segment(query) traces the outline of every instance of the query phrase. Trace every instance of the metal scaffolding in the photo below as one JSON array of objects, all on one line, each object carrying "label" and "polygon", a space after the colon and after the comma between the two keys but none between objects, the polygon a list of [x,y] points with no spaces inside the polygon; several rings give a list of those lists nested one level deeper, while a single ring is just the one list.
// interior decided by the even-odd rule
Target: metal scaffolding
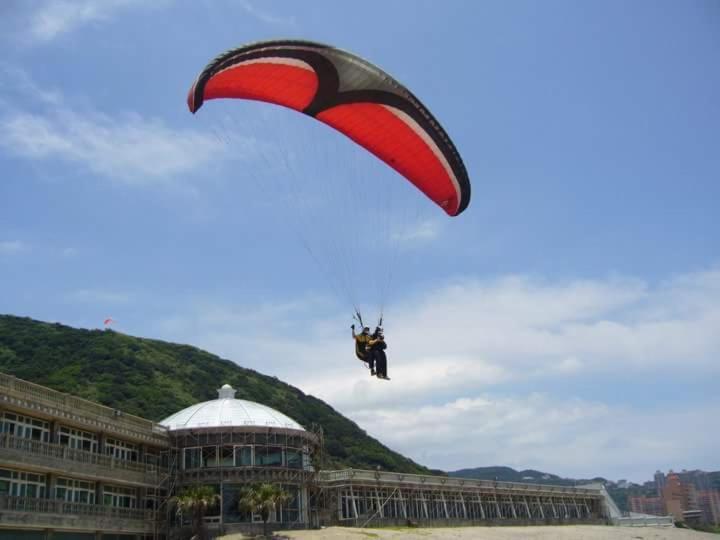
[{"label": "metal scaffolding", "polygon": [[[308,431],[283,428],[248,426],[179,430],[170,432],[170,446],[168,458],[173,464],[173,484],[162,504],[169,510],[171,499],[185,487],[196,485],[211,485],[219,487],[220,503],[216,517],[209,516],[207,522],[215,528],[226,529],[228,525],[241,525],[236,522],[226,522],[227,511],[223,506],[231,504],[227,486],[249,485],[259,483],[270,483],[298,490],[297,513],[293,521],[283,521],[283,526],[290,528],[304,528],[309,526],[310,518],[309,494],[316,482],[317,471],[316,465],[322,461],[323,434],[321,426],[313,425]],[[251,465],[242,466],[226,463],[223,452],[236,447],[271,448],[280,449],[284,457],[290,452],[298,452],[302,459],[298,466],[292,468],[285,462],[277,466]],[[192,467],[185,467],[183,451],[191,448],[199,448],[213,456],[209,462]],[[168,525],[174,522],[170,514],[166,514]]]},{"label": "metal scaffolding", "polygon": [[450,523],[465,524],[494,522],[539,523],[572,521],[577,522],[593,522],[603,520],[604,514],[602,497],[597,490],[574,487],[562,487],[429,476],[352,470],[328,471],[320,474],[319,483],[323,491],[324,522],[359,525],[398,523],[446,524]]}]

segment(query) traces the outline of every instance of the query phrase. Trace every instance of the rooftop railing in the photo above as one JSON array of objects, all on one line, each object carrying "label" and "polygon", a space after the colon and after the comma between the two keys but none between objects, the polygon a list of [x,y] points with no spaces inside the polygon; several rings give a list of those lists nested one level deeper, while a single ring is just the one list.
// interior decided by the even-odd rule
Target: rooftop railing
[{"label": "rooftop railing", "polygon": [[401,483],[419,486],[453,488],[457,489],[466,488],[478,488],[492,490],[499,490],[516,493],[539,492],[551,493],[559,495],[583,495],[597,497],[601,495],[600,490],[579,487],[497,481],[428,475],[422,475],[393,472],[350,469],[335,471],[320,471],[319,476],[320,482],[364,482]]},{"label": "rooftop railing", "polygon": [[163,427],[149,420],[136,416],[80,398],[44,387],[40,385],[26,381],[4,373],[0,373],[0,393],[6,393],[22,400],[32,400],[45,406],[63,411],[73,416],[83,416],[95,422],[100,422],[111,428],[115,427],[114,431],[134,433],[145,439],[149,438],[166,436],[167,430]]},{"label": "rooftop railing", "polygon": [[133,508],[120,508],[108,506],[69,502],[62,500],[0,495],[0,511],[7,512],[45,513],[119,519],[140,520],[152,520],[155,516],[153,511]]}]

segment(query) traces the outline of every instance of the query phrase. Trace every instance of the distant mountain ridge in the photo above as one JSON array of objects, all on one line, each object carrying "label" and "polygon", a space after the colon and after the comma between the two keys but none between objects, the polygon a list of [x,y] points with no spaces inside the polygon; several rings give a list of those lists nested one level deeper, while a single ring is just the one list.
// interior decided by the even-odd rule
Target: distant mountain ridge
[{"label": "distant mountain ridge", "polygon": [[503,466],[493,466],[489,467],[482,467],[462,469],[454,471],[448,472],[448,476],[457,477],[510,482],[539,483],[566,486],[576,485],[584,483],[598,482],[607,483],[608,481],[601,477],[597,477],[590,479],[575,479],[565,478],[552,474],[530,469],[518,471],[512,468]]},{"label": "distant mountain ridge", "polygon": [[408,473],[429,474],[430,470],[386,447],[323,401],[277,379],[240,366],[235,363],[191,346],[135,337],[111,331],[79,329],[56,323],[50,323],[9,315],[0,315],[0,371],[44,386],[103,404],[151,420],[158,421],[192,404],[217,398],[216,389],[227,382],[237,390],[237,398],[265,404],[285,414],[307,428],[317,423],[323,428],[327,458],[326,467],[372,469],[377,468]]}]

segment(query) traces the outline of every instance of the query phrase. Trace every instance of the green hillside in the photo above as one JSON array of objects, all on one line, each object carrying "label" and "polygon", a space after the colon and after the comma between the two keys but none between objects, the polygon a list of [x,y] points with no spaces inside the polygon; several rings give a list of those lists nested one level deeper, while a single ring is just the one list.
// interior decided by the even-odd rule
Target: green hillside
[{"label": "green hillside", "polygon": [[26,380],[110,406],[149,419],[158,421],[191,404],[217,398],[216,388],[227,382],[238,390],[237,397],[265,404],[284,413],[306,427],[314,423],[321,425],[325,435],[325,448],[328,456],[326,467],[381,468],[385,470],[414,473],[429,473],[428,469],[387,448],[324,402],[272,377],[266,376],[191,346],[134,337],[111,331],[79,329],[7,315],[0,315],[0,370]]},{"label": "green hillside", "polygon": [[605,478],[599,477],[588,479],[579,479],[565,478],[552,474],[530,469],[522,470],[519,471],[509,467],[503,466],[493,466],[489,467],[481,467],[455,470],[447,474],[452,477],[457,477],[510,482],[532,483],[563,486],[571,486],[597,482],[605,484],[608,482]]}]

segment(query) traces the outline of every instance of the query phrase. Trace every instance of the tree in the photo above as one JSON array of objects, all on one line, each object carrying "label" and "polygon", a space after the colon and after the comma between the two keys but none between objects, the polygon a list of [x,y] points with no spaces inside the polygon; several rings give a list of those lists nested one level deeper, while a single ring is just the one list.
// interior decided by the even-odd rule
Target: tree
[{"label": "tree", "polygon": [[176,511],[179,516],[190,515],[194,538],[205,538],[205,529],[203,519],[208,509],[218,503],[220,498],[213,488],[209,486],[192,486],[182,490],[178,496],[174,497],[173,501]]},{"label": "tree", "polygon": [[267,523],[271,512],[290,499],[290,495],[280,487],[269,483],[264,483],[244,488],[241,492],[239,502],[239,508],[241,512],[260,514],[263,521],[263,535],[267,537]]}]

